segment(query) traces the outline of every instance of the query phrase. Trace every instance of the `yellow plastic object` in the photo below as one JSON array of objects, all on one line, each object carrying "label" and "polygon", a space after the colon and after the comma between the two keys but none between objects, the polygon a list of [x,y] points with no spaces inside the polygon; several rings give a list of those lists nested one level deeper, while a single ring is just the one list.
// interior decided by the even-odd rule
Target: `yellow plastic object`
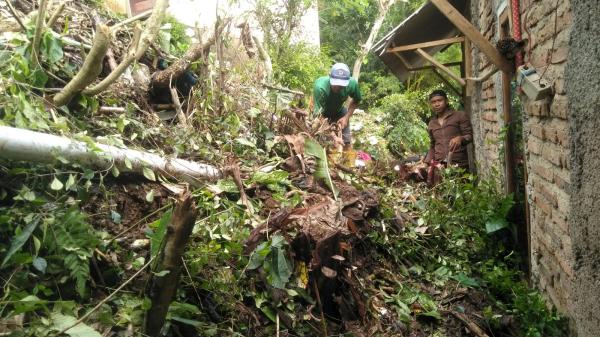
[{"label": "yellow plastic object", "polygon": [[342,160],[342,152],[339,151],[334,149],[329,149],[327,153],[328,160],[331,166],[337,163],[340,163],[340,160]]},{"label": "yellow plastic object", "polygon": [[356,151],[352,150],[345,150],[347,151],[343,151],[342,158],[343,161],[342,164],[347,167],[351,168],[355,166],[355,162],[357,155]]}]

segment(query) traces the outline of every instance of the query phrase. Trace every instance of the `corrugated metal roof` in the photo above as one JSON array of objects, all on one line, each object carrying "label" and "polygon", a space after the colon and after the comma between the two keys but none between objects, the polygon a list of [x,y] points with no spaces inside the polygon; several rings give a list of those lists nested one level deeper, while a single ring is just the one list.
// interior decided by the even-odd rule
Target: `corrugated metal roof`
[{"label": "corrugated metal roof", "polygon": [[[408,70],[394,53],[385,53],[386,49],[393,47],[438,40],[455,37],[461,35],[459,31],[455,27],[432,3],[427,2],[375,44],[371,51],[375,53],[390,69],[400,80],[405,80],[409,74]],[[410,68],[421,67],[426,61],[419,55],[412,51],[399,52],[407,62]],[[468,0],[448,0],[457,10],[465,15],[468,11]],[[437,46],[422,49],[433,55],[444,48],[446,46]]]}]

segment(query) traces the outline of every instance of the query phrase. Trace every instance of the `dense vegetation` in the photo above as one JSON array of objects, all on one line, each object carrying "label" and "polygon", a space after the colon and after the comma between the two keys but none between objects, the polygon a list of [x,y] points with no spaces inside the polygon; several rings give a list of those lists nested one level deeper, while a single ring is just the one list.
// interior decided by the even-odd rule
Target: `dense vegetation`
[{"label": "dense vegetation", "polygon": [[[201,74],[196,92],[188,99],[195,112],[188,128],[159,120],[147,109],[148,99],[137,92],[116,89],[97,96],[80,95],[67,106],[53,107],[47,98],[73,76],[81,64],[81,52],[47,31],[41,37],[40,64],[32,60],[33,22],[26,23],[28,30],[2,37],[0,89],[0,124],[64,135],[87,143],[93,151],[96,143],[150,150],[159,154],[223,164],[229,156],[238,158],[250,202],[244,205],[234,180],[227,178],[191,189],[199,214],[185,256],[180,288],[169,309],[164,330],[166,336],[272,336],[279,332],[292,336],[320,335],[321,324],[341,334],[353,330],[335,318],[321,323],[316,317],[316,300],[306,284],[306,265],[295,263],[285,237],[279,234],[268,237],[250,254],[244,253],[244,242],[254,227],[268,220],[274,208],[299,207],[306,192],[293,183],[289,173],[279,168],[290,152],[276,136],[286,126],[284,115],[290,105],[306,105],[305,99],[272,90],[266,92],[255,80],[258,66],[255,60],[233,65],[225,75],[215,51],[195,63],[193,69]],[[0,278],[3,290],[0,300],[0,332],[13,336],[54,336],[90,311],[92,315],[83,323],[65,333],[73,337],[126,336],[138,335],[150,302],[145,292],[150,277],[165,274],[151,264],[159,253],[171,214],[173,201],[164,187],[171,178],[146,169],[143,177],[122,173],[115,166],[96,171],[57,155],[52,165],[0,160]],[[521,261],[513,246],[512,225],[505,220],[513,199],[501,195],[495,184],[458,172],[448,172],[445,181],[434,189],[398,182],[392,168],[385,166],[371,167],[360,175],[340,174],[340,180],[361,190],[373,189],[381,196],[379,212],[369,220],[370,228],[354,251],[366,265],[355,275],[368,301],[369,327],[379,335],[395,336],[413,331],[419,336],[453,336],[465,330],[449,316],[449,312],[479,312],[486,329],[498,336],[564,336],[566,327],[558,315],[548,309],[538,293],[528,288],[519,269]],[[283,10],[274,9],[268,1],[258,1],[256,15],[266,33],[265,45],[273,60],[273,78],[277,84],[309,93],[313,79],[326,72],[333,61],[353,62],[358,43],[363,40],[373,18],[373,4],[369,0],[321,1],[323,48],[319,50],[292,41],[290,34],[297,25],[294,18],[311,1],[289,1]],[[380,162],[423,151],[428,147],[424,121],[428,115],[425,98],[430,90],[441,86],[430,75],[417,75],[406,84],[398,82],[371,54],[367,59],[361,81],[365,112],[355,116],[357,148],[368,151]],[[180,24],[170,17],[171,31],[161,36],[161,48],[180,57],[191,43]],[[420,1],[394,5],[380,34],[391,28],[419,6]],[[66,18],[57,22],[62,32],[76,34],[91,27],[73,27]],[[64,14],[69,19],[92,9],[84,5]],[[106,106],[125,108],[121,113],[100,112]],[[453,59],[458,52],[451,48],[439,57]],[[219,85],[216,73],[226,77],[227,86]],[[123,291],[114,290],[125,283]]]}]

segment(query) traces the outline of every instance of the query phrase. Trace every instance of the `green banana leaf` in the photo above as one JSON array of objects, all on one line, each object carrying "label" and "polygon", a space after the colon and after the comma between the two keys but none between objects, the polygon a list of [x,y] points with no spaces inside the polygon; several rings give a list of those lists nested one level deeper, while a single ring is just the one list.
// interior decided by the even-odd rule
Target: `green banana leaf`
[{"label": "green banana leaf", "polygon": [[316,157],[317,163],[317,167],[315,173],[316,178],[324,181],[327,186],[333,193],[334,198],[337,202],[337,197],[339,192],[335,185],[334,185],[330,174],[326,151],[319,143],[311,139],[305,139],[305,154]]}]

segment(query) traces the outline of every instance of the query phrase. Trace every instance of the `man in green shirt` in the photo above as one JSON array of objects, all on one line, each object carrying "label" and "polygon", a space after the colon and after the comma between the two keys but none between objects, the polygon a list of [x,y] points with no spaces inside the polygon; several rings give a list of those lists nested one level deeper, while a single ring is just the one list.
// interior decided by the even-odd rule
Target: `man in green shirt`
[{"label": "man in green shirt", "polygon": [[[330,123],[338,123],[343,131],[344,151],[348,151],[352,148],[349,122],[351,117],[361,100],[361,95],[357,80],[351,77],[350,71],[347,65],[342,63],[335,63],[331,70],[329,76],[324,76],[317,79],[314,84],[313,94],[314,114],[326,117]],[[344,104],[349,96],[352,99],[347,109]]]}]

